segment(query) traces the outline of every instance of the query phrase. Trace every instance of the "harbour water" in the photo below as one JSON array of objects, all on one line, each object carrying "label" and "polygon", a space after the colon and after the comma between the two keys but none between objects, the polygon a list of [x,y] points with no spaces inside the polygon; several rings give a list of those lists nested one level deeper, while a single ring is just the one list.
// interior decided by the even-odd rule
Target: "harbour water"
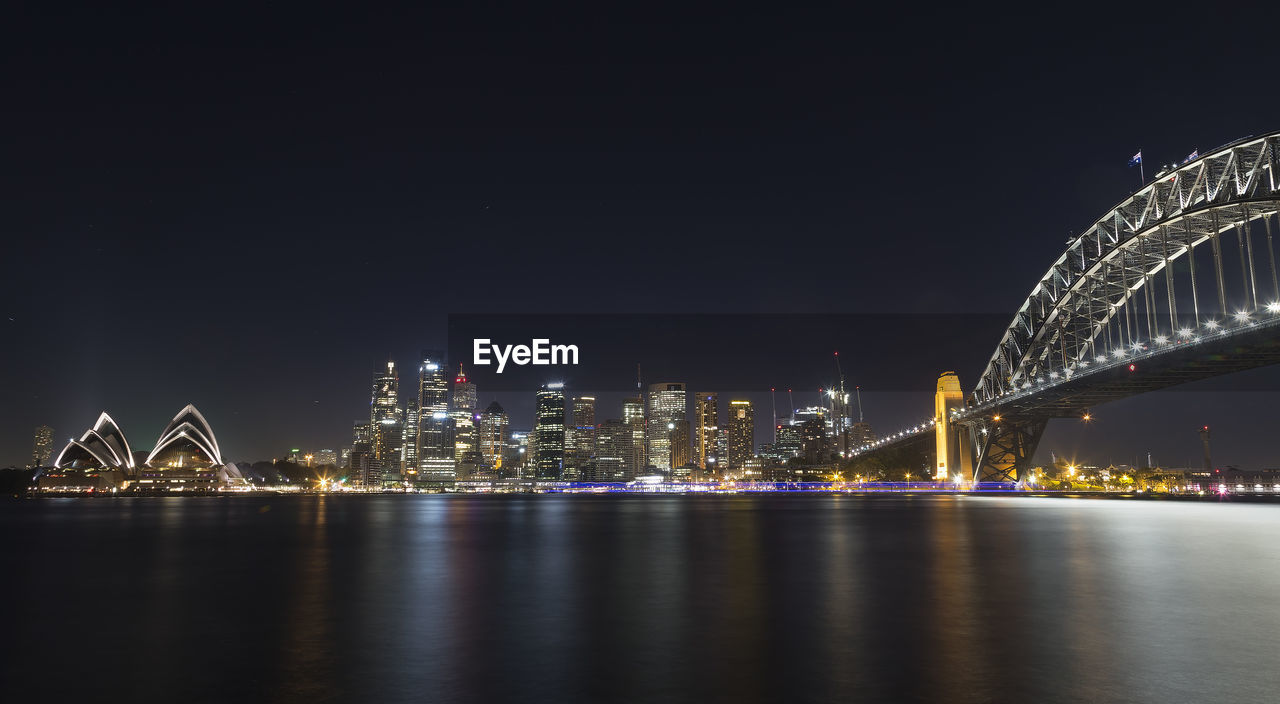
[{"label": "harbour water", "polygon": [[193,498],[43,499],[0,503],[6,567],[0,582],[6,613],[3,666],[7,700],[258,701],[637,701],[1031,701],[1226,702],[1275,700],[1280,686],[1280,506],[1268,504],[968,496],[617,496],[312,495]]}]

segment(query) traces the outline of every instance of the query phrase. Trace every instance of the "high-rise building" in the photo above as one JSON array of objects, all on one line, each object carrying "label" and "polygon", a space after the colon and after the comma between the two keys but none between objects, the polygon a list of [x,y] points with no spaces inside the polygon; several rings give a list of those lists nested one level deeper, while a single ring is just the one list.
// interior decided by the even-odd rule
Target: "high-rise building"
[{"label": "high-rise building", "polygon": [[452,410],[473,414],[476,409],[478,401],[478,395],[476,385],[469,380],[461,364],[459,364],[459,371],[454,381],[452,406]]},{"label": "high-rise building", "polygon": [[877,438],[870,424],[864,421],[860,421],[852,424],[849,428],[849,445],[854,451],[859,448],[876,442]]},{"label": "high-rise building", "polygon": [[643,399],[638,396],[624,399],[622,403],[622,420],[627,429],[628,441],[622,448],[623,460],[627,473],[633,478],[643,474],[646,466],[645,427],[644,406]]},{"label": "high-rise building", "polygon": [[372,433],[368,422],[357,421],[353,427],[353,441],[349,456],[348,476],[352,484],[359,486],[380,485],[380,475],[370,476],[372,472]]},{"label": "high-rise building", "polygon": [[543,480],[558,480],[562,478],[564,461],[565,439],[565,397],[563,391],[563,383],[549,383],[543,385],[536,394],[535,425],[533,433],[534,471],[537,478]]},{"label": "high-rise building", "polygon": [[800,430],[800,426],[787,422],[776,427],[776,440],[774,444],[774,449],[777,459],[786,460],[797,456],[801,454],[803,446]]},{"label": "high-rise building", "polygon": [[801,453],[806,464],[822,464],[830,461],[831,457],[832,444],[828,429],[822,417],[815,417],[805,421],[799,426],[802,448]]},{"label": "high-rise building", "polygon": [[[682,465],[688,458],[688,432],[686,388],[683,383],[662,382],[649,385],[646,426],[647,463],[665,472]],[[683,429],[683,452],[678,436]]]},{"label": "high-rise building", "polygon": [[696,450],[694,461],[700,469],[714,471],[716,463],[722,459],[717,457],[717,438],[719,430],[718,395],[714,392],[700,392],[695,394]]},{"label": "high-rise building", "polygon": [[390,480],[399,475],[402,452],[403,433],[401,412],[398,399],[398,377],[393,361],[388,361],[384,368],[379,368],[373,376],[370,418],[371,445],[370,474],[376,476],[376,481]]},{"label": "high-rise building", "polygon": [[530,479],[536,476],[532,461],[533,453],[531,443],[532,431],[520,430],[512,430],[509,434],[507,449],[504,459],[502,478],[509,478]]},{"label": "high-rise building", "polygon": [[432,484],[450,483],[456,479],[455,455],[456,451],[453,436],[453,422],[449,416],[448,389],[443,354],[437,351],[429,350],[423,352],[419,380],[419,395],[418,442],[417,457],[419,465],[417,482]]},{"label": "high-rise building", "polygon": [[565,446],[565,462],[563,476],[565,480],[574,481],[583,479],[586,466],[590,462],[595,450],[595,398],[591,396],[575,396],[572,400],[571,421],[566,431]]},{"label": "high-rise building", "polygon": [[506,475],[504,471],[505,467],[509,440],[509,417],[498,401],[494,401],[480,414],[477,425],[479,450],[484,474],[493,478],[504,478]]},{"label": "high-rise building", "polygon": [[320,467],[327,466],[336,466],[338,462],[338,457],[336,452],[331,449],[320,449],[311,453],[312,457],[311,466]]},{"label": "high-rise building", "polygon": [[727,461],[729,470],[739,470],[745,467],[748,460],[752,458],[755,446],[754,430],[755,426],[753,406],[750,400],[731,400],[728,407],[727,434]]},{"label": "high-rise building", "polygon": [[629,427],[622,419],[608,419],[597,426],[594,439],[595,443],[592,460],[587,464],[583,479],[587,481],[612,482],[628,481],[634,478],[624,463],[624,451],[631,441]]},{"label": "high-rise building", "polygon": [[401,463],[402,473],[406,480],[416,479],[418,469],[417,452],[419,425],[419,411],[417,398],[411,398],[407,401],[402,428],[402,459]]},{"label": "high-rise building", "polygon": [[476,435],[475,414],[477,399],[477,392],[475,384],[469,381],[460,363],[458,373],[455,379],[449,416],[453,423],[454,441],[454,454],[456,471],[458,478],[471,478],[480,466],[480,458]]},{"label": "high-rise building", "polygon": [[36,428],[34,434],[31,468],[39,468],[47,465],[52,454],[53,438],[53,429],[49,426],[43,425]]}]

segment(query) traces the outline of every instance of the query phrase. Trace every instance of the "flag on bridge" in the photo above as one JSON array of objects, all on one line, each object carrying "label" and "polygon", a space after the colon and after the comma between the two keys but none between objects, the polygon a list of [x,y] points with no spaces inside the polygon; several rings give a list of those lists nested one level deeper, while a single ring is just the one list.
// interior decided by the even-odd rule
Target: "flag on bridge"
[{"label": "flag on bridge", "polygon": [[1141,150],[1131,157],[1128,163],[1128,166],[1131,167],[1135,165],[1142,165],[1142,155]]},{"label": "flag on bridge", "polygon": [[1184,159],[1183,163],[1186,163],[1199,157],[1198,149],[1196,149]]}]

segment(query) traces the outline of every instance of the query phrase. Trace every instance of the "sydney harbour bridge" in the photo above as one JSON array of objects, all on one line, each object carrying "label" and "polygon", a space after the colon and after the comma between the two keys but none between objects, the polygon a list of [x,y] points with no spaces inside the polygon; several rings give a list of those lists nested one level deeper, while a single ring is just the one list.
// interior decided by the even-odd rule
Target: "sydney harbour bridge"
[{"label": "sydney harbour bridge", "polygon": [[965,394],[955,373],[939,378],[933,419],[854,450],[855,455],[878,453],[910,443],[936,443],[935,480],[958,482],[1024,482],[1041,436],[1051,418],[1086,418],[1091,408],[1107,402],[1179,384],[1280,362],[1280,290],[1273,237],[1280,234],[1280,132],[1239,140],[1157,173],[1154,179],[1098,218],[1085,232],[1070,239],[1066,249],[1037,282],[1008,325],[971,393]]}]

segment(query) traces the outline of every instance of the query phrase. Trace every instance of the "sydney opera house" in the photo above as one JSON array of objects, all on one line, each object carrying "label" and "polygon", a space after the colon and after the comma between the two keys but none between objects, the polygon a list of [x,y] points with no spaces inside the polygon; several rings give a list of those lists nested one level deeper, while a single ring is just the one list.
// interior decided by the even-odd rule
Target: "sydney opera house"
[{"label": "sydney opera house", "polygon": [[151,450],[133,450],[120,427],[106,412],[102,412],[95,424],[78,439],[71,439],[58,455],[52,467],[41,472],[37,479],[37,490],[44,491],[133,491],[139,492],[212,491],[246,484],[235,464],[224,461],[212,429],[201,413],[192,405],[187,405],[168,423]]}]

